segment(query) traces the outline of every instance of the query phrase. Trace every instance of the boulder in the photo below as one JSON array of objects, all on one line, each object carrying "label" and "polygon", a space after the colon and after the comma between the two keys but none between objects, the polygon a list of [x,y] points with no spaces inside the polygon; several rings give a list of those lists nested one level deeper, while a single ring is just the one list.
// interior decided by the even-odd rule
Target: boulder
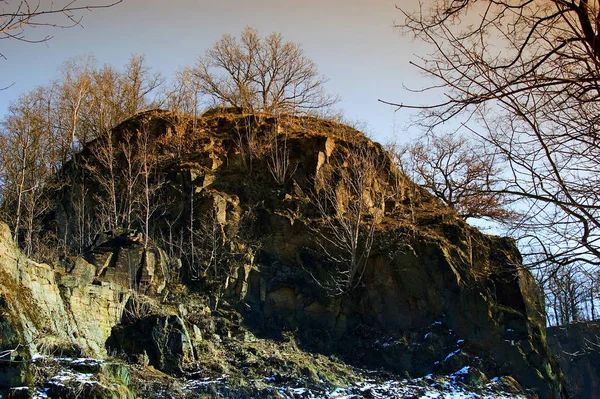
[{"label": "boulder", "polygon": [[148,315],[127,325],[119,325],[114,327],[110,338],[107,343],[109,350],[118,353],[123,353],[131,359],[138,361],[146,357],[149,364],[166,373],[181,374],[188,364],[196,360],[191,339],[183,320],[177,315],[166,316],[154,315]]}]

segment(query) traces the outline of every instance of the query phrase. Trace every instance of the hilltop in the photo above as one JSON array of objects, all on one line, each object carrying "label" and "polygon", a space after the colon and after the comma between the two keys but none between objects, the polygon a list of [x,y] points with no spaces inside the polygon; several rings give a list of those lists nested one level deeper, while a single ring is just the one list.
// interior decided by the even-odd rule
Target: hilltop
[{"label": "hilltop", "polygon": [[[258,370],[291,389],[304,380],[304,398],[316,389],[350,386],[373,370],[378,372],[377,381],[408,376],[444,386],[440,375],[484,391],[501,377],[504,391],[548,398],[563,398],[562,374],[546,343],[542,298],[530,273],[521,266],[521,258],[513,240],[483,234],[465,223],[398,170],[384,149],[351,127],[318,118],[248,114],[232,110],[214,110],[197,119],[157,110],[139,114],[115,127],[109,135],[87,144],[60,172],[50,194],[56,204],[42,216],[46,227],[40,240],[48,243],[48,266],[25,259],[9,242],[10,234],[5,232],[0,260],[5,271],[0,284],[5,327],[11,338],[0,338],[1,350],[14,349],[27,366],[38,353],[53,354],[63,351],[105,359],[114,354],[132,365],[132,389],[147,397],[159,381],[185,377],[198,390],[204,379],[225,378],[230,397],[262,392],[253,383],[262,378]],[[30,367],[20,366],[20,384],[31,382]]]}]

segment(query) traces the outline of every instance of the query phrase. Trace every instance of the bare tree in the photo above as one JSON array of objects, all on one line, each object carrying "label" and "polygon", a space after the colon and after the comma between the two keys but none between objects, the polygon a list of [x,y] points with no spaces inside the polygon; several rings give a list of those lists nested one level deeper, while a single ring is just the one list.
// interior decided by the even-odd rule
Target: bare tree
[{"label": "bare tree", "polygon": [[82,127],[79,140],[82,144],[91,140],[106,135],[114,126],[137,113],[152,107],[150,97],[162,83],[164,78],[159,74],[153,73],[147,65],[144,57],[133,55],[121,71],[109,65],[105,65],[101,68],[95,68],[90,72],[92,81],[89,94],[82,117]]},{"label": "bare tree", "polygon": [[[152,194],[146,177],[150,174],[149,159],[139,160],[139,150],[145,146],[139,144],[139,137],[124,136],[120,145],[111,130],[116,124],[138,112],[151,106],[150,96],[162,81],[160,75],[152,73],[141,56],[133,56],[122,71],[108,66],[97,69],[93,56],[71,59],[63,65],[60,78],[48,86],[37,88],[22,96],[10,106],[8,115],[3,118],[0,151],[2,196],[0,206],[2,217],[13,229],[16,240],[28,254],[35,252],[34,241],[41,214],[50,206],[49,183],[55,189],[60,181],[54,177],[61,167],[69,163],[61,178],[66,185],[73,212],[65,211],[62,226],[69,226],[60,232],[68,247],[79,252],[92,242],[97,233],[105,228],[131,227],[133,223],[141,221],[140,213],[144,209],[150,214],[155,202],[139,198],[142,193]],[[99,139],[91,148],[96,160],[82,165],[80,157],[73,156],[83,145],[94,139]],[[125,168],[117,170],[118,157],[122,157]],[[91,188],[86,182],[90,177],[98,184]],[[98,201],[98,212],[94,212],[94,201]],[[140,188],[141,183],[146,183],[146,191]]]},{"label": "bare tree", "polygon": [[124,132],[124,133],[118,144],[118,151],[122,156],[125,162],[119,165],[120,173],[117,177],[120,181],[121,193],[120,198],[123,203],[123,224],[125,228],[130,229],[137,210],[140,205],[139,191],[139,183],[142,178],[143,169],[142,160],[148,156],[139,154],[143,151],[141,145],[135,132]]},{"label": "bare tree", "polygon": [[57,116],[56,121],[57,125],[62,130],[64,154],[63,155],[63,163],[67,161],[70,157],[72,152],[76,151],[82,143],[78,142],[82,139],[82,115],[86,110],[86,103],[92,89],[92,81],[91,76],[95,67],[95,59],[91,56],[69,59],[63,66],[61,71],[62,75],[60,80],[54,83],[58,93],[57,105],[55,105]]},{"label": "bare tree", "polygon": [[384,212],[384,188],[377,186],[381,165],[374,150],[366,144],[360,144],[355,147],[348,147],[346,161],[337,168],[322,172],[321,180],[317,179],[317,191],[312,200],[321,219],[314,229],[317,242],[331,265],[326,281],[316,280],[331,295],[342,295],[351,291],[362,284],[375,236],[375,229]]},{"label": "bare tree", "polygon": [[261,149],[263,143],[258,138],[259,128],[256,117],[253,115],[247,114],[233,120],[233,137],[236,147],[246,171],[248,174],[252,174],[253,170],[254,161]]},{"label": "bare tree", "polygon": [[520,198],[520,208],[526,210],[525,219],[518,227],[523,248],[530,247],[533,263],[542,264],[549,261],[562,265],[578,263],[600,266],[600,196],[598,170],[600,166],[600,148],[597,141],[600,91],[599,1],[530,0],[521,2],[498,1],[449,0],[434,2],[429,9],[422,5],[417,12],[403,11],[405,19],[400,28],[429,44],[433,52],[414,65],[435,81],[428,89],[436,92],[443,91],[445,100],[436,104],[394,104],[402,108],[416,108],[423,111],[419,122],[430,130],[449,120],[459,123],[495,151],[496,157],[506,163],[506,178],[502,192]]},{"label": "bare tree", "polygon": [[194,76],[193,68],[185,67],[176,72],[175,79],[163,94],[164,99],[162,103],[165,108],[177,113],[191,115],[195,119],[200,113],[201,99],[200,101],[201,88],[199,82]]},{"label": "bare tree", "polygon": [[164,77],[159,73],[154,71],[148,66],[144,55],[132,55],[122,71],[118,84],[120,99],[120,105],[124,118],[126,118],[151,107],[155,102],[148,97],[159,87],[164,83]]},{"label": "bare tree", "polygon": [[583,310],[584,304],[588,299],[585,285],[586,281],[585,274],[575,266],[571,265],[561,268],[556,268],[553,272],[543,275],[539,281],[544,290],[546,302],[546,306],[550,324],[559,325],[563,325],[583,320],[586,316]]},{"label": "bare tree", "polygon": [[215,278],[220,275],[227,274],[227,270],[222,270],[226,265],[231,248],[226,248],[227,240],[222,226],[219,221],[217,215],[218,210],[213,207],[196,220],[193,226],[190,227],[190,253],[188,254],[189,262],[189,275],[192,280],[199,280],[204,279],[208,276]]},{"label": "bare tree", "polygon": [[267,166],[275,182],[280,186],[285,185],[297,169],[298,162],[292,162],[290,159],[290,149],[288,145],[288,131],[284,128],[284,132],[280,132],[281,126],[279,122],[279,117],[276,124],[272,128],[271,132],[267,133]]},{"label": "bare tree", "polygon": [[117,149],[114,142],[113,133],[110,129],[105,136],[94,144],[91,151],[92,157],[85,163],[84,168],[96,186],[94,192],[94,201],[96,204],[95,218],[99,219],[100,230],[113,229],[124,226],[122,224],[123,219],[120,210],[120,198],[121,194],[119,190],[118,183]]},{"label": "bare tree", "polygon": [[318,74],[315,62],[306,57],[299,43],[285,42],[281,34],[273,33],[264,38],[260,38],[256,29],[246,27],[241,35],[240,41],[230,35],[225,35],[198,60],[194,73],[203,92],[211,96],[216,103],[249,111],[272,113],[279,111],[289,113],[314,110],[331,106],[338,101],[337,97],[324,93],[325,78]]},{"label": "bare tree", "polygon": [[4,183],[3,201],[2,205],[3,219],[12,227],[15,242],[21,244],[26,254],[31,255],[34,250],[33,243],[34,225],[38,216],[45,211],[50,204],[45,195],[45,191],[52,183],[51,177],[56,172],[59,162],[55,135],[53,130],[48,128],[52,121],[48,121],[47,104],[51,95],[49,91],[43,88],[39,88],[23,96],[9,106],[9,115],[4,119],[0,136],[0,161],[3,166],[3,174],[1,178]]},{"label": "bare tree", "polygon": [[[25,0],[15,1],[1,0],[0,5],[0,39],[10,39],[28,43],[39,43],[49,41],[53,36],[47,35],[37,38],[28,37],[27,31],[32,29],[41,27],[64,28],[70,28],[81,24],[82,18],[82,12],[111,7],[122,2],[123,0],[105,1],[87,5],[77,0],[71,1],[63,1],[55,2],[39,0]],[[4,54],[0,53],[0,57],[5,58]]]},{"label": "bare tree", "polygon": [[158,198],[165,182],[156,169],[159,162],[150,128],[147,122],[143,127],[136,132],[138,148],[137,155],[137,163],[139,167],[141,182],[140,190],[142,194],[140,200],[141,204],[138,217],[144,236],[144,247],[147,249],[150,237],[152,218],[157,210],[167,203],[161,202]]},{"label": "bare tree", "polygon": [[497,190],[502,187],[501,177],[502,173],[493,156],[486,154],[484,150],[470,143],[467,138],[447,134],[439,136],[425,137],[415,143],[406,145],[399,150],[397,158],[402,164],[401,169],[438,198],[447,206],[455,210],[460,217],[464,219],[483,218],[500,222],[509,222],[515,220],[518,214],[508,208],[512,199]]}]

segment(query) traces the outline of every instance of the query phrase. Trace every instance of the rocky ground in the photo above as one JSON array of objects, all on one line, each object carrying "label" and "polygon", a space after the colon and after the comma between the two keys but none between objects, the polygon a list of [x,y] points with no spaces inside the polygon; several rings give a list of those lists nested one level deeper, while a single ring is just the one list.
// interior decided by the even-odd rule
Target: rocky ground
[{"label": "rocky ground", "polygon": [[[13,399],[28,398],[72,399],[81,398],[108,399],[153,398],[159,399],[218,398],[339,398],[438,398],[485,399],[532,398],[537,396],[523,389],[513,377],[485,375],[480,369],[481,360],[469,353],[469,346],[441,321],[437,321],[410,336],[398,337],[381,335],[355,342],[349,352],[372,352],[372,356],[381,356],[387,349],[412,354],[412,358],[428,359],[432,352],[438,355],[431,360],[431,373],[421,376],[400,375],[352,362],[356,357],[336,348],[329,338],[309,336],[301,332],[286,330],[274,336],[256,335],[243,324],[243,319],[235,310],[224,305],[222,309],[210,311],[202,296],[187,294],[188,302],[184,305],[179,302],[178,313],[183,313],[187,325],[199,308],[204,312],[203,329],[195,328],[189,337],[191,354],[185,357],[185,346],[178,345],[185,334],[177,320],[182,318],[162,319],[161,312],[176,307],[176,303],[146,306],[145,314],[129,315],[121,326],[114,328],[130,335],[131,341],[121,341],[121,347],[108,347],[109,356],[105,359],[78,357],[81,353],[68,346],[45,346],[29,360],[15,358],[12,370],[27,370],[27,386],[17,386],[0,393],[0,397]],[[158,323],[147,329],[148,321],[167,320],[166,324]],[[137,351],[134,342],[143,342],[144,352]],[[144,341],[143,334],[154,337],[149,341]],[[137,300],[152,301],[148,297]]]},{"label": "rocky ground", "polygon": [[339,359],[317,358],[310,354],[286,353],[290,344],[281,344],[278,349],[281,356],[305,356],[316,366],[319,361],[334,369],[329,369],[329,375],[313,374],[307,369],[294,371],[294,367],[306,367],[299,364],[288,363],[284,370],[276,366],[259,370],[245,370],[239,374],[206,375],[201,373],[192,373],[179,377],[169,376],[153,368],[140,365],[126,365],[116,360],[105,360],[85,358],[57,358],[37,355],[33,363],[37,380],[33,386],[16,387],[4,392],[0,397],[16,399],[21,398],[54,398],[58,399],[85,398],[110,399],[149,398],[163,399],[180,398],[265,398],[300,399],[326,398],[339,399],[365,398],[482,399],[525,399],[529,397],[512,377],[481,379],[480,373],[467,366],[456,372],[445,376],[432,374],[418,378],[403,378],[387,373],[370,371],[345,365]]}]

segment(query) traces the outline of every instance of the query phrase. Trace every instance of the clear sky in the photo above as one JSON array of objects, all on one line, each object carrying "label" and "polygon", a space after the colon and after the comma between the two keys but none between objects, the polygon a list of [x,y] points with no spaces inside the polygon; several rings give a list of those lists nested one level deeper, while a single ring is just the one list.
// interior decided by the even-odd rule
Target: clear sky
[{"label": "clear sky", "polygon": [[[40,85],[44,85],[58,77],[58,68],[69,58],[83,54],[94,54],[100,64],[109,63],[121,68],[132,54],[145,54],[149,66],[170,78],[177,69],[186,65],[193,65],[199,56],[225,33],[238,35],[247,24],[257,28],[262,36],[274,31],[282,33],[286,40],[301,43],[306,55],[316,62],[320,71],[330,79],[325,89],[342,97],[339,105],[347,119],[364,122],[370,135],[378,141],[385,142],[395,134],[401,140],[408,136],[404,129],[409,115],[406,110],[394,114],[394,108],[377,102],[378,98],[399,102],[413,102],[414,96],[402,88],[403,84],[415,87],[421,77],[409,63],[419,50],[409,37],[403,37],[393,28],[394,22],[402,20],[402,14],[394,7],[399,1],[403,7],[416,4],[416,0],[195,0],[126,0],[112,8],[83,13],[82,25],[69,29],[55,29],[51,31],[53,39],[43,44],[30,44],[7,40],[0,41],[1,52],[8,58],[0,61],[0,86],[14,85],[0,93],[0,115],[5,114],[8,103],[20,94]],[[26,32],[31,39],[44,37],[46,30],[35,29]],[[79,0],[77,4],[106,2],[109,0]],[[42,4],[49,4],[51,0],[41,0]]]}]

